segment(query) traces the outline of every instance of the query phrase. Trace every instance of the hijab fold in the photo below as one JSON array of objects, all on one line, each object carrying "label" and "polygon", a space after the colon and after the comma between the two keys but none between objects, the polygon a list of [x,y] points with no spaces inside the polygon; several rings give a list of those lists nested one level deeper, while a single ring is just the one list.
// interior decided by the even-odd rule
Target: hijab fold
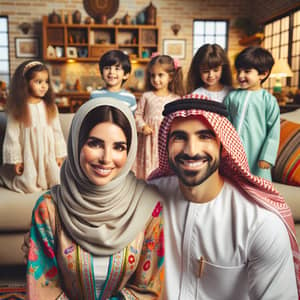
[{"label": "hijab fold", "polygon": [[[61,171],[61,184],[55,186],[51,189],[51,193],[55,202],[56,202],[61,220],[66,229],[74,240],[83,248],[95,255],[102,256],[106,256],[114,254],[124,248],[135,239],[139,232],[142,232],[148,221],[157,202],[161,201],[161,197],[154,187],[147,186],[145,182],[137,179],[131,171],[136,156],[137,148],[137,136],[134,117],[129,108],[121,102],[111,98],[96,98],[82,105],[76,113],[73,119],[70,130],[68,141],[68,156],[63,165]],[[102,186],[98,186],[89,181],[82,171],[79,161],[80,149],[78,149],[79,145],[79,136],[81,127],[88,113],[100,106],[110,106],[118,109],[124,114],[130,124],[132,140],[125,165],[117,176],[110,182]]]}]

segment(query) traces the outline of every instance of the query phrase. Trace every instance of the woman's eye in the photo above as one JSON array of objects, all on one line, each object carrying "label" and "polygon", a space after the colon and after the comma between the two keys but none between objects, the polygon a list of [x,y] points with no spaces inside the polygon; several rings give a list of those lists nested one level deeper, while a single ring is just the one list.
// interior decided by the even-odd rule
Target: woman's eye
[{"label": "woman's eye", "polygon": [[91,139],[92,140],[88,140],[86,144],[90,147],[93,148],[97,148],[98,146],[98,148],[102,146],[102,143],[100,141]]},{"label": "woman's eye", "polygon": [[127,151],[127,146],[124,144],[116,144],[115,147],[115,149],[121,152],[123,151]]}]

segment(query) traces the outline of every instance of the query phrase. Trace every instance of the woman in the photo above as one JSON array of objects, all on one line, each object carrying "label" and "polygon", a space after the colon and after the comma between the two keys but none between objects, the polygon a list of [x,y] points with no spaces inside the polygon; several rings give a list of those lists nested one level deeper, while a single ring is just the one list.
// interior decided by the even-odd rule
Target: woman
[{"label": "woman", "polygon": [[136,156],[137,140],[134,117],[127,106],[113,99],[87,101],[75,114],[71,127],[68,142],[68,157],[62,166],[61,175],[61,184],[54,187],[39,199],[33,211],[27,270],[27,299],[157,299],[161,295],[163,279],[163,264],[164,256],[161,197],[155,189],[148,186],[142,181],[138,181],[130,170]]}]

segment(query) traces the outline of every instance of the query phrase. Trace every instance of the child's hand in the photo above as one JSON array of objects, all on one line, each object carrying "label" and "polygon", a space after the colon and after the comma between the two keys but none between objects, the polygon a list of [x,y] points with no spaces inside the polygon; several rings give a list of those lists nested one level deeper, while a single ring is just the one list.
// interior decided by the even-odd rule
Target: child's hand
[{"label": "child's hand", "polygon": [[146,124],[146,125],[143,126],[142,131],[144,135],[148,135],[152,134],[153,130],[150,126]]},{"label": "child's hand", "polygon": [[15,173],[19,176],[23,174],[24,168],[24,163],[16,163],[14,167]]},{"label": "child's hand", "polygon": [[28,231],[26,234],[25,232],[24,238],[23,245],[22,243],[21,250],[23,251],[24,255],[24,262],[26,265],[28,260],[28,256],[30,245],[30,235]]},{"label": "child's hand", "polygon": [[56,161],[59,167],[61,167],[64,160],[64,158],[56,158]]},{"label": "child's hand", "polygon": [[268,162],[261,160],[259,161],[258,162],[258,167],[262,169],[269,169],[271,166]]}]

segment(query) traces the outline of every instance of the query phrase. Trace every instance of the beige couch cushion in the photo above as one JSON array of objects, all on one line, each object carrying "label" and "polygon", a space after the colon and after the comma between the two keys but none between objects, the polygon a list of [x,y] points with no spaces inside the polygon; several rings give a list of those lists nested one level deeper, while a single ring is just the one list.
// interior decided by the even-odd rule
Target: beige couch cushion
[{"label": "beige couch cushion", "polygon": [[292,214],[295,221],[300,221],[300,187],[283,184],[275,182],[273,182],[273,183],[275,187],[284,198],[286,202],[292,211]]}]

